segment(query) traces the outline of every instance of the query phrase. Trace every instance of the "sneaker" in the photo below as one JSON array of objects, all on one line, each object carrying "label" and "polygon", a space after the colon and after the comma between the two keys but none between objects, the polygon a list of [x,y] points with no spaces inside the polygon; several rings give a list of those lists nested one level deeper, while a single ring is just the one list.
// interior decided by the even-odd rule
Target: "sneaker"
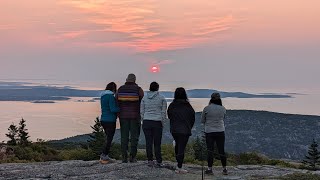
[{"label": "sneaker", "polygon": [[105,158],[105,154],[101,154],[100,156],[100,160],[104,160]]},{"label": "sneaker", "polygon": [[158,161],[155,165],[156,168],[162,168],[166,166],[162,163],[158,163]]},{"label": "sneaker", "polygon": [[152,160],[148,160],[147,165],[147,166],[152,167],[154,166],[154,161]]},{"label": "sneaker", "polygon": [[114,162],[116,162],[116,159],[111,158],[109,155],[106,155],[106,159],[109,161]]},{"label": "sneaker", "polygon": [[227,169],[224,169],[223,171],[223,175],[228,175],[228,173]]},{"label": "sneaker", "polygon": [[178,168],[174,171],[178,174],[184,174],[188,173],[188,171],[184,169],[180,168]]},{"label": "sneaker", "polygon": [[212,175],[213,175],[213,170],[211,169],[207,169],[206,171],[205,169],[205,174]]},{"label": "sneaker", "polygon": [[100,163],[105,164],[112,162],[116,162],[116,160],[111,158],[107,155],[103,154],[101,154],[100,157]]},{"label": "sneaker", "polygon": [[129,159],[130,163],[137,163],[137,159],[134,157],[130,157],[130,161]]}]

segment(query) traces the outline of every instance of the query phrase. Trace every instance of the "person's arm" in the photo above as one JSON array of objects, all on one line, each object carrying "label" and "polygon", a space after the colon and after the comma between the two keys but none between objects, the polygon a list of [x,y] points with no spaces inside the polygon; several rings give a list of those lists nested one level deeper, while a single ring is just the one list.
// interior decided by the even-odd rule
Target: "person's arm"
[{"label": "person's arm", "polygon": [[163,98],[162,103],[162,108],[161,112],[162,116],[162,121],[165,121],[167,118],[167,102],[165,98]]},{"label": "person's arm", "polygon": [[144,119],[145,107],[144,97],[141,101],[140,110],[141,120],[143,120]]},{"label": "person's arm", "polygon": [[172,103],[171,103],[168,108],[167,112],[168,118],[169,119],[171,120],[172,116]]},{"label": "person's arm", "polygon": [[206,108],[204,108],[202,113],[201,116],[201,123],[203,123],[203,125],[206,121]]},{"label": "person's arm", "polygon": [[140,86],[139,91],[139,100],[141,101],[142,100],[144,96],[144,92]]},{"label": "person's arm", "polygon": [[195,111],[191,105],[190,104],[190,109],[192,117],[191,120],[191,129],[194,125],[195,121]]},{"label": "person's arm", "polygon": [[120,110],[117,104],[115,97],[112,96],[109,101],[109,104],[110,110],[112,113],[116,113],[120,112]]},{"label": "person's arm", "polygon": [[118,90],[115,94],[115,99],[118,103]]}]

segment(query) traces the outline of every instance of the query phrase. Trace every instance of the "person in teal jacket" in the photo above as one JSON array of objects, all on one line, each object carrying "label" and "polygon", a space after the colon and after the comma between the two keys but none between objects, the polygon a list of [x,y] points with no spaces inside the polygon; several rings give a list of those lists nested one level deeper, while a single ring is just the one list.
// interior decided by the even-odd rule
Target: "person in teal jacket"
[{"label": "person in teal jacket", "polygon": [[105,92],[104,90],[101,94],[100,102],[101,104],[101,119],[100,117],[101,124],[105,132],[106,136],[106,142],[101,155],[100,156],[100,162],[103,163],[111,161],[114,161],[114,159],[110,158],[108,154],[109,154],[111,146],[112,141],[115,133],[116,127],[117,114],[120,110],[115,99],[115,94],[117,90],[117,86],[113,81],[106,86]]}]

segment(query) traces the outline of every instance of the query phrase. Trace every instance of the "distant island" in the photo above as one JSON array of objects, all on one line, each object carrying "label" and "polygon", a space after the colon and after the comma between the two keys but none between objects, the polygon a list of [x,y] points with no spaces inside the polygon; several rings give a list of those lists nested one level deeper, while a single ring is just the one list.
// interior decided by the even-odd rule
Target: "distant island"
[{"label": "distant island", "polygon": [[[67,86],[63,87],[51,86],[40,86],[29,84],[20,83],[14,82],[0,82],[0,101],[28,101],[33,102],[38,101],[59,101],[68,100],[72,97],[90,97],[94,98],[89,102],[92,102],[99,99],[101,92],[100,90],[83,90],[77,89]],[[215,90],[207,89],[192,89],[187,91],[189,98],[209,98],[213,92],[219,92],[223,98],[293,98],[293,96],[288,93],[287,94],[269,93],[257,94],[253,94],[242,92],[227,92]],[[174,92],[168,91],[159,92],[167,98],[173,98]]]},{"label": "distant island", "polygon": [[38,101],[34,101],[31,103],[55,103],[55,101],[41,100],[36,100]]}]

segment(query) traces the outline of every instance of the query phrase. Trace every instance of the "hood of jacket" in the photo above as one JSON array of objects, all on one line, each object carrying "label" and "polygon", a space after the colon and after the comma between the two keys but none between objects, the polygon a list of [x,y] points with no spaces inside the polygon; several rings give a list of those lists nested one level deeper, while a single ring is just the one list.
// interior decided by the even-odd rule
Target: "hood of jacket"
[{"label": "hood of jacket", "polygon": [[147,95],[148,99],[152,99],[158,96],[159,94],[159,92],[157,91],[152,92],[154,91],[149,91],[151,92],[147,92]]},{"label": "hood of jacket", "polygon": [[108,94],[113,95],[115,94],[111,91],[109,90],[105,90],[103,91],[102,91],[100,96],[102,97],[103,96]]}]

